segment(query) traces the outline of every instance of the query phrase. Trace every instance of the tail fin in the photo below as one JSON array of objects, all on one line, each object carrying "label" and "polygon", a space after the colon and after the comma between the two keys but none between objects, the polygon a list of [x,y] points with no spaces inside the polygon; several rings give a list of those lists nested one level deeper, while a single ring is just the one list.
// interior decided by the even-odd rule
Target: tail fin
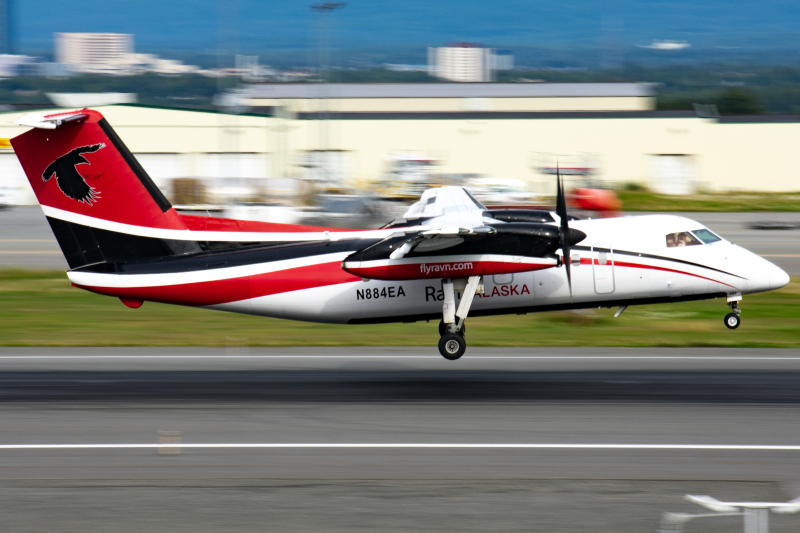
[{"label": "tail fin", "polygon": [[[11,143],[55,234],[71,268],[97,263],[149,258],[176,254],[175,247],[162,240],[133,236],[142,231],[126,232],[126,228],[138,227],[179,230],[188,229],[181,218],[107,122],[99,112],[85,109],[66,113],[27,115],[16,123],[35,128],[12,139]],[[178,246],[185,254],[185,244]]]}]

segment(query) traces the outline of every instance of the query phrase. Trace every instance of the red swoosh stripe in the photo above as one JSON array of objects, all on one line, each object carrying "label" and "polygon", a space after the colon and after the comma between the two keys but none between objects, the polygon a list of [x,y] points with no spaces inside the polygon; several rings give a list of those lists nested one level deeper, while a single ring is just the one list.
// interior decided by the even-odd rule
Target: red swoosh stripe
[{"label": "red swoosh stripe", "polygon": [[165,303],[192,306],[206,306],[227,303],[276,294],[324,286],[360,281],[361,279],[342,270],[339,261],[301,267],[251,276],[176,285],[124,288],[113,288],[97,286],[76,285],[81,288],[100,294],[135,300],[144,300]]},{"label": "red swoosh stripe", "polygon": [[[683,271],[656,266],[619,261],[613,260],[613,266],[654,270],[681,274],[695,277],[728,286],[735,289],[736,287],[720,281],[710,278]],[[592,264],[601,266],[597,259],[581,258],[581,264]]]},{"label": "red swoosh stripe", "polygon": [[[516,263],[497,261],[465,261],[463,262],[436,262],[421,264],[408,264],[373,266],[364,266],[356,268],[344,264],[347,271],[359,276],[370,279],[392,280],[440,279],[444,277],[464,277],[480,275],[491,275],[535,271],[553,267],[556,265],[546,264]],[[470,264],[472,268],[453,268],[453,265],[462,265],[466,263]]]}]

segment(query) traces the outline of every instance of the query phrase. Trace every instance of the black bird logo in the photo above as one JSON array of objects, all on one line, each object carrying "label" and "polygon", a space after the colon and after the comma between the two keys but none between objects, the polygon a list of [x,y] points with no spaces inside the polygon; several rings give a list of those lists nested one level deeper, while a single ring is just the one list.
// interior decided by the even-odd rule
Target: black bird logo
[{"label": "black bird logo", "polygon": [[69,198],[91,205],[99,199],[99,192],[87,184],[83,176],[77,171],[76,166],[82,164],[91,164],[82,154],[96,152],[105,147],[104,143],[76,148],[52,162],[46,169],[42,175],[43,181],[47,182],[55,174],[57,184],[61,191]]}]

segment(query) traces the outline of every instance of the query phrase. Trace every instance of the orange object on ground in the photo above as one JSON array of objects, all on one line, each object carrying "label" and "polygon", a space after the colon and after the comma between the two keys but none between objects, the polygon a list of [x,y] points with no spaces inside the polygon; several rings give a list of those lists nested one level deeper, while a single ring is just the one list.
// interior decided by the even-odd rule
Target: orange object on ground
[{"label": "orange object on ground", "polygon": [[601,213],[603,217],[612,217],[620,215],[622,208],[622,203],[614,191],[602,189],[576,188],[571,196],[571,202],[575,208],[590,211],[596,211]]}]

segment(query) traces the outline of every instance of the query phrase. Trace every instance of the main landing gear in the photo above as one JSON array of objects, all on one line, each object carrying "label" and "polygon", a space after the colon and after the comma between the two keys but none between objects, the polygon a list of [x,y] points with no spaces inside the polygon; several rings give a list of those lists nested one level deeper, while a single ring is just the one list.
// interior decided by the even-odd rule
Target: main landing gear
[{"label": "main landing gear", "polygon": [[[467,280],[461,279],[447,279],[443,281],[444,302],[443,307],[443,319],[439,325],[440,340],[438,346],[441,355],[449,360],[455,360],[460,358],[466,350],[465,333],[465,320],[467,316],[476,292],[483,292],[482,276],[471,276]],[[457,309],[455,303],[455,296],[456,288],[457,284],[462,296]]]}]

